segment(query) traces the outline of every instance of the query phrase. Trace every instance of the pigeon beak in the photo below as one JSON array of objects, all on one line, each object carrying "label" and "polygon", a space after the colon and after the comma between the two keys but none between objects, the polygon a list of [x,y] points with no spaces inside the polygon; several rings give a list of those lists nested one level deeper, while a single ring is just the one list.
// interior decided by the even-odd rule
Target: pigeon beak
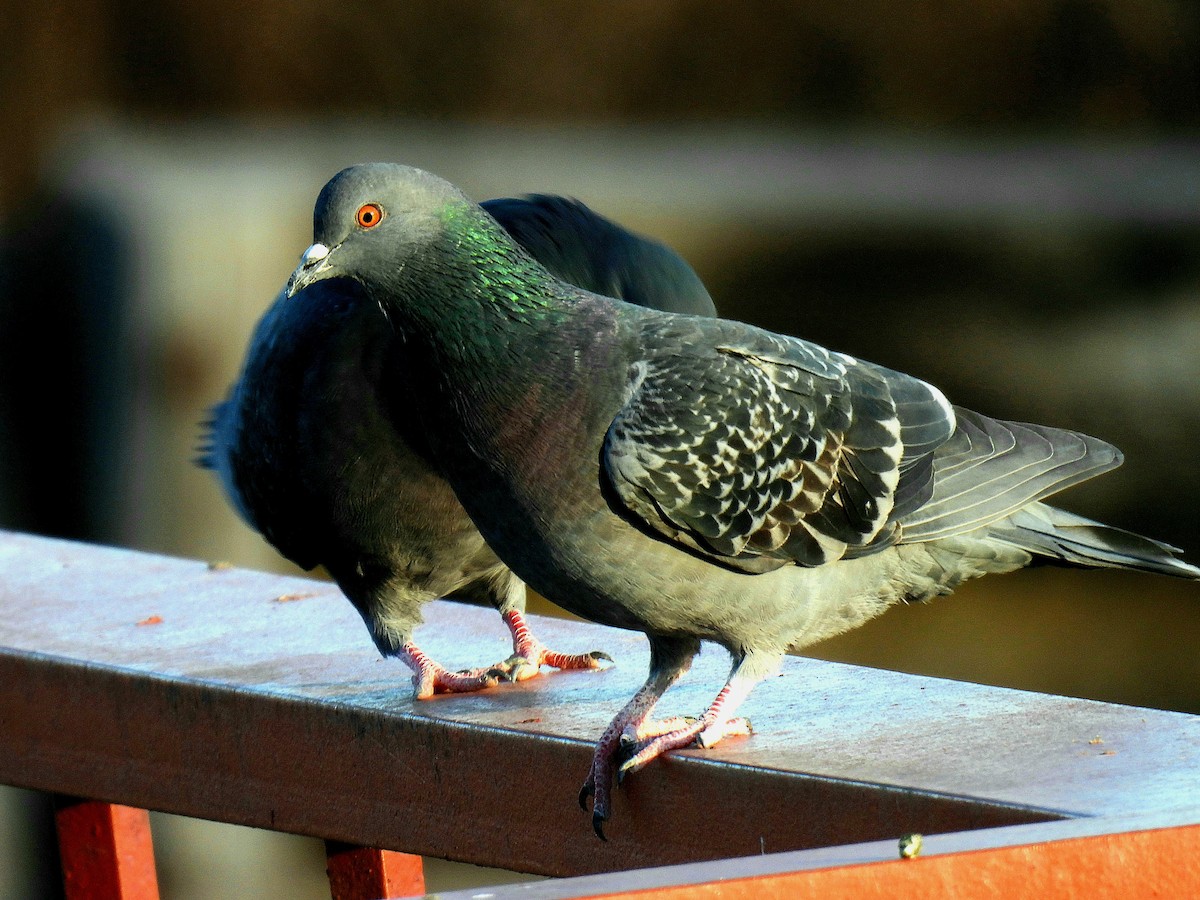
[{"label": "pigeon beak", "polygon": [[286,288],[286,294],[289,298],[313,282],[321,279],[321,274],[331,268],[328,259],[331,251],[329,247],[321,243],[314,243],[305,250],[301,257],[298,265],[289,278]]}]

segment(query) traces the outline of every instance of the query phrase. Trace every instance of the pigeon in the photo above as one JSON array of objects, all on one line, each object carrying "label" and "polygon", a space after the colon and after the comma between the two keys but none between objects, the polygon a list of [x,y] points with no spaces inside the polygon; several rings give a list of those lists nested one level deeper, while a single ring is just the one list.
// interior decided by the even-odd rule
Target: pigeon
[{"label": "pigeon", "polygon": [[[997,420],[950,403],[939,389],[917,378],[809,342],[733,321],[650,309],[603,298],[557,279],[454,185],[419,169],[379,162],[345,169],[325,185],[316,200],[314,238],[287,287],[297,298],[317,284],[352,282],[382,309],[406,347],[397,378],[414,385],[432,456],[489,546],[530,586],[574,614],[602,624],[646,633],[650,647],[649,677],[601,735],[579,799],[603,839],[614,783],[669,750],[749,732],[748,722],[734,713],[756,684],[777,670],[784,654],[855,627],[896,604],[942,596],[968,578],[1019,569],[1036,561],[1200,577],[1165,544],[1055,508],[1044,498],[1121,464],[1120,451],[1102,440],[1058,428]],[[722,646],[731,655],[731,673],[710,706],[696,718],[651,719],[658,699],[688,669],[703,641]]]},{"label": "pigeon", "polygon": [[[532,635],[524,613],[525,586],[488,548],[447,483],[434,470],[430,447],[415,411],[427,374],[406,382],[395,359],[408,351],[376,302],[353,281],[323,281],[301,292],[294,284],[268,309],[253,335],[241,375],[225,402],[214,407],[197,463],[214,471],[238,513],[284,555],[307,570],[323,564],[362,616],[381,654],[402,658],[411,667],[418,700],[443,692],[472,691],[537,675],[543,665],[564,669],[600,668],[609,658],[605,653],[565,654],[550,650]],[[489,224],[499,223],[558,276],[584,288],[665,309],[715,316],[713,302],[692,267],[665,245],[630,232],[577,201],[549,194],[488,201]],[[429,658],[412,640],[423,602],[448,595],[497,606],[513,638],[513,655],[500,664],[454,673]],[[372,224],[364,211],[360,229]]]}]

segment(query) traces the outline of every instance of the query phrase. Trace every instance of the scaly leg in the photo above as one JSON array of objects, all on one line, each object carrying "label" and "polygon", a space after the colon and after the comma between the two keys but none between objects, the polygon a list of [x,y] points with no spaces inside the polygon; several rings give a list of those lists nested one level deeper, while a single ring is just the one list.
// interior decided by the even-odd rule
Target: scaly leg
[{"label": "scaly leg", "polygon": [[512,636],[514,653],[509,659],[495,668],[504,670],[511,681],[521,681],[538,675],[543,664],[562,670],[600,669],[604,662],[612,662],[612,657],[601,651],[577,654],[566,654],[550,650],[530,633],[527,621],[519,610],[510,609],[501,614]]},{"label": "scaly leg", "polygon": [[638,770],[662,753],[694,744],[706,749],[712,747],[725,737],[751,734],[751,728],[748,719],[729,717],[761,679],[740,674],[735,670],[706,712],[697,720],[680,723],[679,719],[658,723],[659,727],[647,728],[641,737],[648,738],[635,743],[631,748],[632,754],[618,769],[618,781]]},{"label": "scaly leg", "polygon": [[404,661],[414,672],[413,679],[415,699],[427,699],[438,693],[474,692],[494,686],[503,678],[507,678],[507,674],[497,667],[491,667],[454,673],[449,671],[428,656],[410,640],[405,643],[395,655]]},{"label": "scaly leg", "polygon": [[614,771],[613,757],[625,741],[641,741],[656,733],[654,724],[646,721],[664,692],[687,671],[699,647],[698,640],[683,638],[652,638],[650,672],[646,682],[612,721],[599,740],[595,751],[589,776],[581,790],[579,800],[581,807],[586,811],[588,798],[593,797],[592,822],[596,834],[604,841],[603,825],[611,815],[611,794]]},{"label": "scaly leg", "polygon": [[608,818],[614,755],[618,744],[627,757],[616,771],[618,783],[664,752],[696,744],[702,748],[712,747],[725,737],[751,734],[748,719],[730,716],[756,685],[779,664],[780,654],[754,653],[735,657],[731,673],[726,683],[706,712],[696,720],[679,717],[658,721],[647,720],[662,693],[690,666],[691,654],[680,659],[679,648],[665,647],[660,650],[652,640],[651,676],[607,729],[596,750],[591,775],[580,796],[581,806],[589,794],[594,794],[593,827],[603,840],[603,823]]}]

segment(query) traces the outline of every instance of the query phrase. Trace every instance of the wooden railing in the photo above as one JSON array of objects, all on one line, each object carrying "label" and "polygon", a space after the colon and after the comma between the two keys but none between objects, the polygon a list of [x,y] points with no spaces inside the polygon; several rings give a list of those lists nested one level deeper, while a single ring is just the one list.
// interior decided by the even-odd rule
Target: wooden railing
[{"label": "wooden railing", "polygon": [[[619,663],[604,673],[563,673],[474,695],[411,701],[407,670],[377,656],[352,608],[327,584],[0,531],[0,783],[56,793],[65,882],[70,897],[156,897],[147,808],[325,838],[335,898],[421,894],[420,855],[565,878],[486,891],[495,898],[761,896],[1139,896],[1200,896],[1200,717],[980,686],[796,658],[747,702],[756,735],[657,761],[619,789],[606,844],[596,840],[575,801],[597,734],[645,676],[647,653],[642,636],[556,619],[536,619],[539,636],[562,650],[606,649]],[[492,610],[439,602],[430,606],[419,642],[436,658],[455,667],[493,661],[507,655],[506,635]],[[702,709],[727,673],[723,654],[709,651],[664,702],[664,713]],[[925,835],[920,855],[901,860],[896,841],[912,831]]]}]

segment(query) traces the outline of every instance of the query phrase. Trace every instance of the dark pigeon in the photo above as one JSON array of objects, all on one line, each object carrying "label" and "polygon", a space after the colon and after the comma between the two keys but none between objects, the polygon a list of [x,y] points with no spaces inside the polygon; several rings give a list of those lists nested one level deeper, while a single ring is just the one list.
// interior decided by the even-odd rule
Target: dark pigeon
[{"label": "dark pigeon", "polygon": [[632,232],[593,211],[576,200],[554,195],[535,194],[520,198],[502,198],[485,201],[480,205],[507,230],[515,240],[558,278],[592,292],[650,308],[715,317],[716,309],[700,278],[686,261],[662,243]]},{"label": "dark pigeon", "polygon": [[[352,280],[320,281],[300,293],[293,286],[266,313],[253,336],[241,376],[226,401],[215,408],[199,463],[215,471],[238,512],[285,556],[307,570],[323,564],[362,615],[380,652],[402,658],[413,670],[417,697],[444,691],[469,691],[536,675],[542,666],[597,669],[608,656],[597,652],[571,655],[550,651],[530,633],[524,616],[525,586],[489,549],[444,479],[437,475],[418,412],[429,375],[399,362],[408,350],[385,318],[385,310]],[[712,300],[689,265],[664,245],[629,232],[573,200],[541,195],[490,201],[489,212],[554,273],[585,288],[666,309],[714,316]],[[423,602],[448,595],[496,605],[513,636],[514,656],[502,663],[468,672],[451,673],[424,654],[411,640]],[[417,371],[416,380],[406,380],[405,371]]]},{"label": "dark pigeon", "polygon": [[[695,743],[706,747],[749,728],[732,714],[754,685],[777,669],[784,654],[855,627],[897,603],[943,595],[968,578],[1018,569],[1036,560],[1200,577],[1170,546],[1049,507],[1045,497],[1120,465],[1120,452],[1103,441],[1058,428],[999,421],[949,404],[939,390],[913,377],[799,340],[731,321],[660,312],[604,299],[557,280],[453,185],[417,169],[376,163],[343,171],[326,185],[315,204],[315,242],[292,277],[291,292],[350,280],[384,311],[406,345],[402,372],[387,373],[378,387],[417,382],[430,450],[487,542],[529,585],[572,612],[602,624],[645,632],[652,648],[649,679],[601,736],[580,802],[593,797],[593,824],[602,838],[614,772],[630,773],[664,751]],[[696,721],[650,722],[655,702],[688,667],[703,640],[720,644],[732,655],[732,673],[712,704]]]}]

